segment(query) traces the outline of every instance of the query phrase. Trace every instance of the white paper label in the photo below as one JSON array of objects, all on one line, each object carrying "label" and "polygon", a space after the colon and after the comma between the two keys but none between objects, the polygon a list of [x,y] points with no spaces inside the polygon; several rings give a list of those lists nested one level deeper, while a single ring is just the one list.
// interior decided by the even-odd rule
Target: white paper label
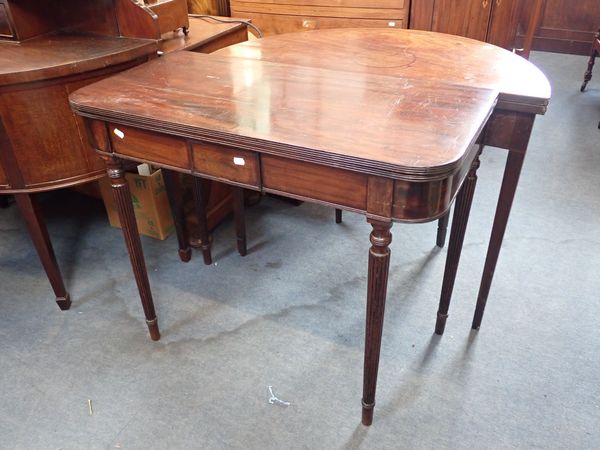
[{"label": "white paper label", "polygon": [[396,22],[394,21],[390,21],[389,23],[388,21],[388,26],[391,27],[396,27]]},{"label": "white paper label", "polygon": [[245,161],[244,158],[239,157],[235,157],[234,156],[233,161],[235,165],[243,166],[245,165]]},{"label": "white paper label", "polygon": [[115,135],[121,139],[124,139],[125,135],[124,132],[123,132],[117,128],[115,128],[113,132],[114,132]]}]

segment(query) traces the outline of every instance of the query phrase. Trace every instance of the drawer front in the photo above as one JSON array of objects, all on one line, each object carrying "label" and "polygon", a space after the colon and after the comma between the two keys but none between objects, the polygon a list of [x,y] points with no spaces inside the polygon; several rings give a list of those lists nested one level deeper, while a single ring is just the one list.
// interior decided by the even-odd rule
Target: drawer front
[{"label": "drawer front", "polygon": [[333,1],[329,0],[231,0],[230,3],[233,6],[244,7],[249,8],[253,6],[287,8],[298,6],[305,8],[323,7],[340,9],[341,8],[387,9],[404,9],[405,5],[405,0],[337,0]]},{"label": "drawer front", "polygon": [[236,183],[246,186],[260,189],[260,169],[258,155],[254,152],[242,150],[202,143],[197,143],[192,145],[193,162],[193,171],[201,175],[205,175],[214,179]]},{"label": "drawer front", "polygon": [[266,35],[279,34],[320,29],[341,28],[407,28],[404,19],[367,19],[324,17],[306,16],[276,15],[241,12],[234,11],[232,14],[248,18]]},{"label": "drawer front", "polygon": [[376,28],[406,28],[408,24],[407,9],[403,0],[382,0],[378,1],[358,0],[338,0],[333,7],[331,2],[320,0],[293,0],[241,1],[231,0],[232,15],[249,18],[266,34],[277,34],[307,30],[333,28],[363,27]]},{"label": "drawer front", "polygon": [[0,38],[13,38],[14,34],[8,14],[8,11],[6,5],[0,2]]},{"label": "drawer front", "polygon": [[157,163],[184,169],[190,169],[190,164],[188,154],[187,145],[185,139],[167,136],[157,133],[128,127],[119,125],[109,124],[109,134],[114,152],[124,156],[129,156],[136,159],[152,161]]},{"label": "drawer front", "polygon": [[391,17],[400,18],[404,18],[406,15],[403,5],[398,5],[394,8],[360,7],[327,6],[319,5],[274,4],[265,2],[254,3],[248,2],[231,2],[231,8],[237,12],[269,14],[294,15],[303,15],[320,17],[343,18],[380,19],[387,19]]},{"label": "drawer front", "polygon": [[352,208],[363,211],[367,210],[367,176],[357,173],[310,163],[291,160],[263,154],[261,159],[263,179],[263,188],[278,192],[291,194],[313,200],[318,200],[329,203]]}]

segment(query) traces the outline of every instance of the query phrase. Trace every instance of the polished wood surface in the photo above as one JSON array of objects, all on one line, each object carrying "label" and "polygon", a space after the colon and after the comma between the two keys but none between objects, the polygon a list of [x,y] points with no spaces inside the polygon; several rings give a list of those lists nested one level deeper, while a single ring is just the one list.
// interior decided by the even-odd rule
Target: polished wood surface
[{"label": "polished wood surface", "polygon": [[[314,68],[246,60],[240,73],[240,62],[234,58],[179,52],[78,91],[71,96],[71,105],[79,113],[91,117],[110,118],[128,125],[239,148],[256,149],[277,156],[286,156],[370,174],[410,180],[434,175],[439,178],[449,176],[456,171],[496,101],[497,91],[448,84],[441,86],[428,80],[396,78],[342,71],[336,72]],[[114,128],[110,134],[117,153],[135,158],[140,136],[146,132],[135,131],[131,137],[134,141],[127,151],[123,149],[130,138],[127,132],[123,138],[115,138]],[[161,164],[181,167],[181,159],[186,157],[183,151],[158,151]],[[171,70],[176,65],[184,66],[194,73],[202,73],[202,82],[188,86],[185,73]],[[352,117],[366,125],[363,132],[353,134],[355,123]],[[310,128],[311,133],[298,133],[297,126],[300,120]],[[404,152],[397,152],[398,140],[410,143]],[[168,117],[160,117],[159,112],[167,106],[172,107]],[[148,135],[147,144],[153,146],[154,136]],[[265,97],[265,86],[269,86],[269,96]],[[443,122],[438,121],[440,116],[448,118]],[[148,89],[154,93],[148,99]]]},{"label": "polished wood surface", "polygon": [[231,45],[246,41],[247,39],[247,26],[241,23],[222,23],[209,18],[201,18],[189,17],[189,33],[185,34],[180,30],[165,37],[160,43],[160,50],[165,53],[168,53],[179,50],[185,50],[205,53],[209,53]]},{"label": "polished wood surface", "polygon": [[[399,74],[403,76],[436,83],[440,81],[470,88],[499,90],[498,107],[514,111],[532,112],[541,114],[545,112],[551,93],[550,84],[542,72],[526,60],[497,47],[462,37],[411,30],[350,30],[321,30],[300,35],[290,34],[264,38],[259,41],[252,41],[221,50],[217,54],[224,56],[275,62],[350,72],[386,75]],[[306,48],[318,49],[318,51],[305,52]],[[355,53],[349,53],[347,48],[355,49]]]},{"label": "polished wood surface", "polygon": [[[372,227],[367,294],[362,421],[366,426],[372,423],[383,325],[393,221],[418,222],[444,217],[459,190],[462,205],[455,214],[449,255],[451,267],[457,265],[473,193],[481,145],[502,145],[510,152],[491,241],[485,272],[493,273],[535,114],[545,112],[550,93],[546,78],[528,62],[495,47],[468,39],[413,31],[333,30],[268,38],[208,56],[177,53],[80,90],[69,97],[74,111],[86,117],[93,148],[109,162],[108,173],[113,173],[119,160],[149,161],[179,172],[219,179],[227,183],[364,213]],[[142,259],[131,258],[147,318],[152,299]],[[430,61],[452,48],[470,57],[453,60],[457,68],[430,66]],[[191,67],[203,83],[188,85],[176,67]],[[174,139],[180,143],[162,150],[152,146],[158,132],[165,139]],[[449,271],[443,308],[448,308],[455,269]],[[496,58],[514,66],[495,75]],[[486,53],[490,68],[481,68],[478,55]],[[135,242],[127,238],[130,253],[140,254]],[[188,148],[188,157],[170,148],[179,148],[183,142]],[[309,43],[314,52],[297,51]],[[136,227],[130,224],[128,234],[136,234]],[[241,223],[237,238],[244,238]],[[132,215],[125,206],[120,214]],[[483,278],[491,283],[491,274]],[[139,148],[149,148],[141,155]]]},{"label": "polished wood surface", "polygon": [[247,17],[267,35],[330,28],[369,27],[376,28],[406,28],[408,24],[409,0],[338,0],[334,2],[322,0],[230,0],[231,12],[233,16]]}]

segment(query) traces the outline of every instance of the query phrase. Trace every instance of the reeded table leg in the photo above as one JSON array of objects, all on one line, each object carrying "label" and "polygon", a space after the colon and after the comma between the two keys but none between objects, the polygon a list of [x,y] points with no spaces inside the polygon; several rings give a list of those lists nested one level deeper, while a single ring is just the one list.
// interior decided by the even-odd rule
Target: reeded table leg
[{"label": "reeded table leg", "polygon": [[65,287],[52,246],[48,233],[46,225],[34,196],[29,194],[14,194],[16,203],[25,221],[29,233],[54,292],[56,297],[56,302],[61,310],[68,310],[71,305],[70,297]]},{"label": "reeded table leg", "polygon": [[167,194],[173,215],[174,223],[178,241],[179,249],[179,255],[182,262],[189,262],[191,258],[191,247],[190,247],[185,224],[185,218],[182,199],[181,187],[179,177],[177,173],[163,168],[162,172]]},{"label": "reeded table leg", "polygon": [[383,325],[390,257],[389,245],[392,239],[391,231],[392,223],[368,219],[373,229],[370,235],[371,247],[369,251],[368,280],[364,365],[362,409],[362,423],[367,426],[372,424],[374,407],[379,360]]},{"label": "reeded table leg", "polygon": [[208,265],[212,264],[211,247],[207,218],[207,204],[210,193],[210,182],[198,177],[194,177],[193,189],[197,215],[199,238],[201,242],[201,247],[203,255],[204,263]]},{"label": "reeded table leg", "polygon": [[238,251],[241,256],[245,256],[247,252],[246,233],[244,195],[244,189],[240,187],[232,186],[233,206],[236,229],[237,247]]},{"label": "reeded table leg", "polygon": [[436,241],[436,245],[441,248],[444,248],[447,232],[447,227],[448,227],[450,211],[449,211],[438,220],[438,225]]},{"label": "reeded table leg", "polygon": [[480,164],[479,155],[477,155],[463,184],[457,197],[455,206],[448,252],[446,262],[435,329],[435,333],[439,335],[443,334],[448,315],[448,311],[450,303],[463,244],[474,193],[477,181],[477,170]]},{"label": "reeded table leg", "polygon": [[129,254],[131,263],[141,300],[149,332],[152,340],[156,341],[160,339],[160,334],[146,268],[140,239],[131,199],[129,187],[124,175],[124,171],[120,160],[114,157],[106,160],[108,176],[110,180],[114,197],[116,202],[121,226]]},{"label": "reeded table leg", "polygon": [[494,221],[487,254],[475,311],[471,329],[479,329],[486,304],[501,247],[512,205],[524,159],[526,153],[515,151],[509,151]]}]

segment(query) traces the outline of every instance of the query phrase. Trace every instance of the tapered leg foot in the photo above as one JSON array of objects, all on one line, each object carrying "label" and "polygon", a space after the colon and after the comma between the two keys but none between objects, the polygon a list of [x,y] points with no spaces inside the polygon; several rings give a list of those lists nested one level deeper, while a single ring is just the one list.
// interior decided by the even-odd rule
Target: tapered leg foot
[{"label": "tapered leg foot", "polygon": [[151,339],[155,341],[160,339],[158,324],[151,292],[140,238],[132,204],[130,191],[121,162],[118,158],[113,157],[106,160],[108,177],[111,183],[112,190],[116,203],[123,234],[127,247],[133,272],[134,274]]},{"label": "tapered leg foot", "polygon": [[510,151],[508,155],[503,179],[487,253],[472,325],[472,329],[479,329],[485,309],[502,243],[521,171],[525,155],[524,151]]},{"label": "tapered leg foot", "polygon": [[173,217],[179,248],[178,252],[181,262],[189,262],[191,259],[191,249],[185,224],[185,216],[182,201],[182,195],[179,174],[167,169],[162,169],[163,179],[164,179],[167,196],[169,201]]},{"label": "tapered leg foot", "polygon": [[[443,334],[448,316],[448,312],[460,258],[474,193],[477,181],[477,177],[476,173],[480,163],[478,154],[475,158],[469,172],[457,197],[454,212],[450,240],[441,292],[440,299],[435,328],[435,333],[439,335]],[[481,152],[482,146],[479,151]]]},{"label": "tapered leg foot", "polygon": [[55,295],[57,304],[61,310],[68,310],[71,304],[70,297],[65,287],[50,239],[46,225],[34,195],[26,194],[15,194],[15,200],[18,208],[24,220],[30,236],[46,273]]},{"label": "tapered leg foot", "polygon": [[244,204],[245,200],[244,189],[240,187],[232,187],[233,203],[234,217],[236,228],[236,237],[238,253],[244,257],[247,253],[246,229],[245,218],[245,206]]},{"label": "tapered leg foot", "polygon": [[156,317],[154,320],[147,320],[146,322],[148,327],[151,340],[156,341],[160,340],[160,334],[157,319]]},{"label": "tapered leg foot", "polygon": [[335,209],[335,220],[337,224],[343,223],[342,222],[342,210],[340,209]]},{"label": "tapered leg foot", "polygon": [[58,297],[56,298],[56,302],[60,309],[64,311],[70,309],[71,305],[71,301],[69,293],[67,293],[65,297]]},{"label": "tapered leg foot", "polygon": [[362,406],[362,417],[361,421],[363,425],[367,426],[371,425],[373,421],[374,409],[375,403],[369,404],[365,404],[363,401]]},{"label": "tapered leg foot", "polygon": [[368,219],[372,226],[372,231],[370,236],[371,246],[369,254],[368,282],[364,363],[362,411],[362,423],[367,426],[372,424],[374,406],[382,335],[390,257],[389,245],[393,239],[390,231],[392,223]]},{"label": "tapered leg foot", "polygon": [[200,246],[203,254],[203,259],[206,266],[212,264],[211,245],[208,227],[207,216],[207,205],[210,194],[210,181],[195,177],[193,184],[194,195],[198,224],[198,230],[200,242]]},{"label": "tapered leg foot", "polygon": [[441,248],[443,248],[445,244],[446,237],[450,211],[449,211],[438,220],[438,225],[436,241],[436,245]]}]

